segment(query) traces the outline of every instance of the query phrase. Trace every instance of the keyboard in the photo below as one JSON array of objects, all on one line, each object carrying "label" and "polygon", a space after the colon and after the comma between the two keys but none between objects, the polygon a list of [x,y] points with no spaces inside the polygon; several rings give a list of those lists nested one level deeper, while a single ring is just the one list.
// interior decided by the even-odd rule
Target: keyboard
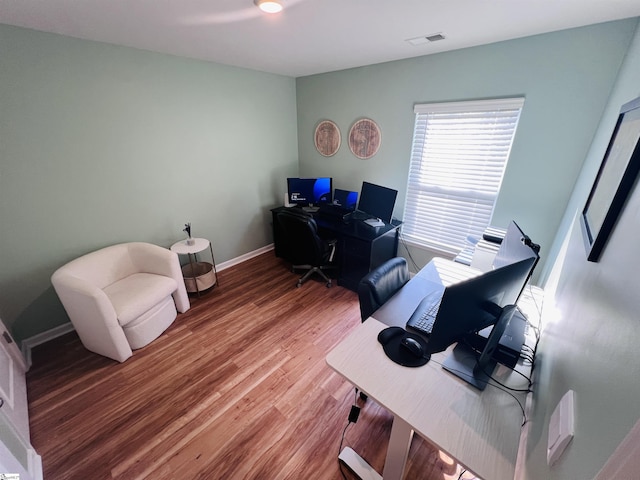
[{"label": "keyboard", "polygon": [[329,217],[338,217],[342,218],[352,213],[353,212],[353,208],[350,209],[339,205],[331,204],[321,204],[319,207],[319,211],[320,213]]},{"label": "keyboard", "polygon": [[442,296],[435,298],[432,295],[424,298],[416,308],[413,314],[407,322],[406,326],[427,336],[432,333],[433,328],[442,298]]},{"label": "keyboard", "polygon": [[303,212],[312,213],[318,212],[319,208],[320,207],[310,206],[306,206],[302,207]]},{"label": "keyboard", "polygon": [[359,210],[354,210],[351,214],[351,219],[354,220],[365,220],[371,218],[371,215]]}]

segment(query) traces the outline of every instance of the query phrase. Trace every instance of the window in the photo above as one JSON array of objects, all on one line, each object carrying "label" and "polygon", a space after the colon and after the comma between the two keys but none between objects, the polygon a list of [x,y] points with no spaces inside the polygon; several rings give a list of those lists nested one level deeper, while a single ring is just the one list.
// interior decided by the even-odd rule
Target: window
[{"label": "window", "polygon": [[416,115],[404,217],[403,233],[408,242],[427,247],[443,253],[455,254],[465,247],[467,236],[480,237],[490,222],[512,145],[524,98],[503,99],[416,105],[414,109]]}]

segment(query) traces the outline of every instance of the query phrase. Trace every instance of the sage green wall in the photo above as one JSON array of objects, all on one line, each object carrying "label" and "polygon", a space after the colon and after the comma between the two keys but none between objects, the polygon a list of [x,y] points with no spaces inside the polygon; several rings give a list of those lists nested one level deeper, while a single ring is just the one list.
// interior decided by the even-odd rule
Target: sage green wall
[{"label": "sage green wall", "polygon": [[[298,140],[301,175],[331,175],[336,187],[359,190],[362,181],[366,180],[400,190],[394,215],[402,219],[414,121],[413,105],[417,103],[438,102],[524,95],[526,100],[499,198],[493,216],[493,225],[506,226],[512,218],[542,247],[542,260],[536,274],[542,270],[571,192],[634,30],[636,20],[632,19],[558,32],[444,53],[297,79]],[[378,153],[369,160],[360,160],[351,154],[346,140],[351,126],[360,117],[369,117],[377,122],[382,131],[382,142]],[[334,120],[342,132],[343,144],[334,157],[323,158],[314,148],[313,131],[322,119]],[[425,257],[418,263],[420,268],[430,257],[412,248],[414,258]]]},{"label": "sage green wall", "polygon": [[[527,99],[494,218],[497,225],[513,217],[543,246],[544,263],[539,269],[545,282],[544,329],[537,358],[532,409],[528,418],[518,478],[559,480],[593,478],[640,417],[636,400],[640,395],[637,378],[640,355],[637,345],[640,301],[636,288],[640,255],[637,246],[640,212],[640,189],[636,186],[599,263],[588,262],[577,217],[585,201],[612,132],[621,105],[640,95],[640,32],[635,18],[432,56],[297,79],[300,165],[302,175],[333,174],[336,186],[358,189],[362,180],[376,181],[401,191],[395,215],[402,216],[413,116],[412,107],[414,103],[524,94]],[[326,118],[336,121],[345,137],[353,121],[363,116],[374,118],[382,128],[382,148],[372,160],[359,160],[350,154],[345,142],[335,157],[325,158],[315,152],[312,133],[318,121]],[[555,467],[547,466],[546,455],[549,416],[568,388],[576,391],[575,437]]]},{"label": "sage green wall", "polygon": [[[640,417],[639,398],[640,350],[638,346],[640,327],[640,297],[638,293],[638,269],[640,258],[637,239],[640,235],[640,190],[637,183],[616,225],[598,263],[587,262],[579,217],[604,155],[622,105],[640,96],[640,28],[634,37],[590,148],[567,209],[554,247],[560,254],[545,286],[545,328],[540,343],[539,358],[528,439],[523,452],[525,460],[522,479],[538,480],[590,479],[594,477]],[[556,465],[550,468],[545,464],[549,418],[560,399],[570,388],[575,391],[575,437]]]},{"label": "sage green wall", "polygon": [[225,261],[272,243],[268,209],[282,202],[282,178],[298,174],[295,82],[293,78],[164,55],[0,25],[0,317],[20,340],[69,321],[50,285],[50,276],[57,267],[86,252],[118,242],[145,241],[167,246],[183,238],[184,223],[192,222],[193,235],[211,239],[217,263]]}]

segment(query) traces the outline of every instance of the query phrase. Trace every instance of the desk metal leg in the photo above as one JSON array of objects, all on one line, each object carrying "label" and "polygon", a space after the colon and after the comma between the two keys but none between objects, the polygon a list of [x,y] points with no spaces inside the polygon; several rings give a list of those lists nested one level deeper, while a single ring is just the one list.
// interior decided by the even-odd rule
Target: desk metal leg
[{"label": "desk metal leg", "polygon": [[402,480],[407,459],[414,431],[408,423],[394,416],[389,444],[382,476],[375,471],[370,465],[351,448],[345,447],[340,454],[338,458],[344,463],[362,480]]},{"label": "desk metal leg", "polygon": [[383,473],[384,480],[400,480],[402,479],[414,431],[408,423],[395,416],[394,418]]},{"label": "desk metal leg", "polygon": [[382,476],[375,471],[369,464],[352,449],[349,447],[345,447],[340,454],[338,458],[354,473],[362,480],[382,480]]}]

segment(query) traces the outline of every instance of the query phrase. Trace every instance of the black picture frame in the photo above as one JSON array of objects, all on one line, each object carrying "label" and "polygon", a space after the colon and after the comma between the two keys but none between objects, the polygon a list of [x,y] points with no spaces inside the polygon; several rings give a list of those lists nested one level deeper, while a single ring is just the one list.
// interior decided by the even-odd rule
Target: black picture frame
[{"label": "black picture frame", "polygon": [[633,189],[640,171],[640,97],[627,103],[622,106],[611,138],[597,175],[581,215],[581,222],[587,253],[587,260],[593,262],[599,261],[600,257],[630,194]]}]

